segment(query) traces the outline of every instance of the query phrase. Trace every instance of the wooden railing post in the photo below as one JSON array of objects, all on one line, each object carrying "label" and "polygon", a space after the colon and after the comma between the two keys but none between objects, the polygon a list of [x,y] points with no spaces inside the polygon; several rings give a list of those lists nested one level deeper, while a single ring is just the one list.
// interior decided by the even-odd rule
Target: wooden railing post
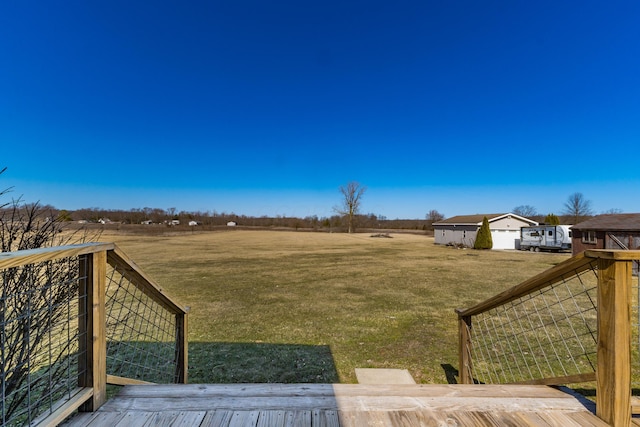
[{"label": "wooden railing post", "polygon": [[106,251],[101,251],[81,257],[81,275],[83,268],[86,275],[85,292],[85,320],[82,329],[87,332],[80,338],[85,340],[80,347],[87,350],[83,353],[86,359],[83,363],[84,373],[80,379],[81,387],[90,387],[94,390],[92,397],[80,407],[81,412],[96,411],[106,400],[106,387],[107,383],[106,366],[106,314],[105,310],[106,290],[106,266],[107,260]]},{"label": "wooden railing post", "polygon": [[630,372],[631,360],[630,342],[631,338],[631,326],[630,291],[632,276],[632,262],[628,260],[617,260],[603,257],[598,259],[598,331],[596,389],[596,414],[604,421],[614,427],[629,426],[631,421],[631,376]]},{"label": "wooden railing post", "polygon": [[186,384],[188,381],[188,317],[187,313],[178,313],[176,316],[176,329],[177,345],[176,366],[177,382]]},{"label": "wooden railing post", "polygon": [[471,316],[458,316],[459,338],[459,380],[461,384],[473,384],[471,349],[471,337],[470,333],[471,327]]}]

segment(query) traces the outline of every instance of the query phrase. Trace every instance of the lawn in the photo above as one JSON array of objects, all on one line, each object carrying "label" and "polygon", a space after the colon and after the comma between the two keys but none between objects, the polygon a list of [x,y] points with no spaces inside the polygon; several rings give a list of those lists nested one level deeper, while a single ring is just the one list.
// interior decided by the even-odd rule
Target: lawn
[{"label": "lawn", "polygon": [[367,234],[352,234],[234,230],[227,231],[148,236],[105,233],[100,240],[115,242],[151,277],[179,302],[189,307],[189,381],[196,383],[265,382],[356,382],[354,369],[360,367],[408,369],[418,383],[444,383],[457,364],[457,324],[454,309],[473,305],[568,258],[569,254],[464,250],[434,245],[433,238],[415,234],[392,234],[390,238],[374,238]]}]

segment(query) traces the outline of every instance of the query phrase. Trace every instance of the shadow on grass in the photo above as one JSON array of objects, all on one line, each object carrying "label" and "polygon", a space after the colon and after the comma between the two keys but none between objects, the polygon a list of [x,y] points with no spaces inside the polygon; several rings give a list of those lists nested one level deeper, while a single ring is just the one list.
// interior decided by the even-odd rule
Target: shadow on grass
[{"label": "shadow on grass", "polygon": [[299,345],[256,343],[221,343],[189,342],[189,383],[339,383],[339,378],[329,346],[323,345]]},{"label": "shadow on grass", "polygon": [[458,384],[457,377],[459,375],[459,371],[455,367],[450,364],[441,364],[441,366],[444,371],[447,381],[448,384]]}]

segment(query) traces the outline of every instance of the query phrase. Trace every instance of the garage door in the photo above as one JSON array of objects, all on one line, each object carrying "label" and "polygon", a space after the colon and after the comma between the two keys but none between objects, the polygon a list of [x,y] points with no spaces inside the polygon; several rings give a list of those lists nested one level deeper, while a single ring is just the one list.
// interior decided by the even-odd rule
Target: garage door
[{"label": "garage door", "polygon": [[519,234],[518,230],[493,230],[491,231],[493,243],[493,249],[515,249],[515,240],[519,238]]}]

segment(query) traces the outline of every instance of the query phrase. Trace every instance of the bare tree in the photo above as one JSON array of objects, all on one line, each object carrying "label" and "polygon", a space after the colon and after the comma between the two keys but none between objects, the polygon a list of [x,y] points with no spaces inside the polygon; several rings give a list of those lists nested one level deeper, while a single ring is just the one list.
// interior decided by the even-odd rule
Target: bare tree
[{"label": "bare tree", "polygon": [[563,214],[564,214],[573,218],[574,224],[578,223],[582,217],[590,216],[594,213],[591,208],[591,201],[585,199],[584,195],[580,192],[576,192],[569,196],[567,200],[564,205],[564,209]]},{"label": "bare tree", "polygon": [[[78,298],[72,286],[65,285],[77,276],[77,261],[35,263],[31,266],[7,269],[2,272],[2,286],[0,290],[0,300],[8,304],[0,312],[0,322],[3,326],[2,343],[3,398],[0,404],[0,411],[8,420],[23,410],[29,399],[33,399],[34,390],[46,390],[49,384],[64,375],[67,364],[63,363],[71,344],[60,344],[59,353],[50,354],[49,364],[40,368],[38,376],[33,373],[33,366],[40,366],[42,361],[36,359],[50,339],[52,330],[60,330],[68,320],[64,311],[70,298]],[[60,216],[38,204],[24,204],[19,198],[0,204],[0,251],[7,252],[84,242],[89,236],[83,231],[62,233],[63,222]],[[45,401],[40,399],[30,405],[35,413]],[[11,189],[0,191],[0,196],[6,196]],[[36,287],[35,283],[46,283]],[[3,396],[12,396],[8,400]]]},{"label": "bare tree", "polygon": [[342,204],[340,207],[334,207],[334,211],[339,214],[348,218],[348,232],[351,233],[354,231],[354,226],[353,222],[354,218],[359,212],[362,197],[367,188],[357,182],[353,181],[345,185],[340,187],[340,191],[343,197]]},{"label": "bare tree", "polygon": [[528,218],[533,217],[538,215],[537,212],[536,208],[530,205],[522,205],[515,207],[512,212],[517,215]]},{"label": "bare tree", "polygon": [[432,222],[437,222],[442,220],[446,217],[445,216],[437,210],[433,209],[434,210],[430,210],[426,216],[426,219]]}]

